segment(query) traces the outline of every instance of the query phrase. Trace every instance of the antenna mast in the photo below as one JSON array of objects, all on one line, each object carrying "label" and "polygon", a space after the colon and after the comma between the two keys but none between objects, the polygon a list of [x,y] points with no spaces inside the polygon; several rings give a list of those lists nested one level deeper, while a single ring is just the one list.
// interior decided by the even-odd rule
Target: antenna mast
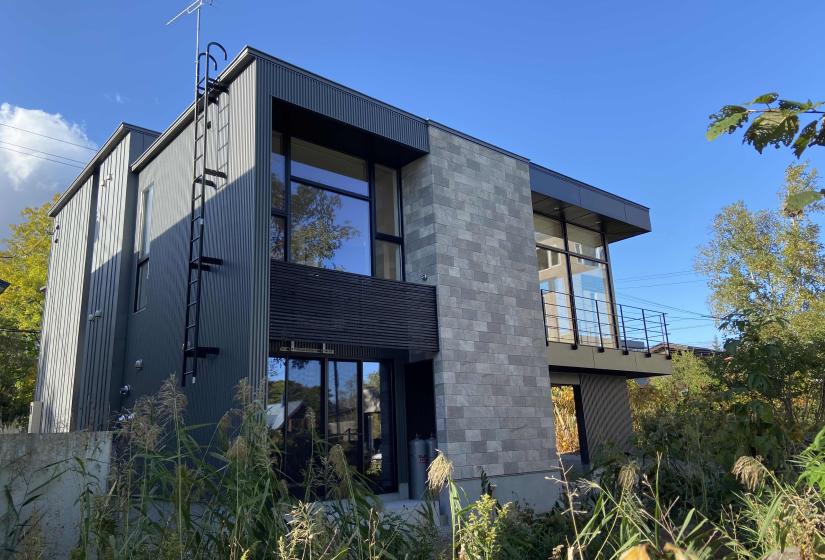
[{"label": "antenna mast", "polygon": [[168,21],[165,25],[169,26],[177,20],[187,15],[194,13],[196,14],[195,45],[195,57],[194,61],[195,69],[195,93],[198,94],[198,84],[200,79],[198,66],[200,51],[201,9],[205,4],[212,6],[212,0],[195,0],[180,12]]}]

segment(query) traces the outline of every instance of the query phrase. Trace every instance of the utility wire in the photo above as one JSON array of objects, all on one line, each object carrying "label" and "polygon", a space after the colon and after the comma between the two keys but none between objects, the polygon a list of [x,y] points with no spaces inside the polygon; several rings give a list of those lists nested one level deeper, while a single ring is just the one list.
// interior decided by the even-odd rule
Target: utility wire
[{"label": "utility wire", "polygon": [[92,148],[85,145],[54,137],[28,130],[4,123],[0,123],[0,126],[2,126],[42,137],[61,142],[82,148],[95,152],[98,151],[94,148]]},{"label": "utility wire", "polygon": [[86,161],[78,160],[57,154],[52,153],[33,148],[26,146],[20,145],[5,141],[1,140],[0,139],[0,143],[28,150],[42,154],[63,159],[74,162],[84,165],[87,163]]},{"label": "utility wire", "polygon": [[46,157],[13,149],[5,146],[0,146],[0,149],[4,149],[8,151],[31,157],[37,158],[43,160],[65,165],[71,167],[78,169],[83,169],[83,166],[75,164]]},{"label": "utility wire", "polygon": [[616,278],[615,280],[620,280],[624,281],[629,280],[633,280],[650,279],[664,277],[676,276],[692,274],[696,274],[696,272],[692,270],[682,270],[684,271],[679,271],[659,273],[650,274],[633,276]]},{"label": "utility wire", "polygon": [[14,333],[29,334],[40,334],[40,330],[12,329],[0,328],[0,332]]},{"label": "utility wire", "polygon": [[628,286],[622,285],[620,289],[636,289],[645,288],[666,286],[686,284],[697,283],[703,283],[707,281],[703,279],[697,279],[695,280],[689,280],[673,282],[659,283],[638,285]]},{"label": "utility wire", "polygon": [[686,309],[668,305],[659,303],[654,301],[626,294],[619,294],[617,291],[617,294],[630,299],[640,301],[649,304],[668,309],[682,312],[699,316],[713,319],[720,320],[719,318],[714,316]]}]

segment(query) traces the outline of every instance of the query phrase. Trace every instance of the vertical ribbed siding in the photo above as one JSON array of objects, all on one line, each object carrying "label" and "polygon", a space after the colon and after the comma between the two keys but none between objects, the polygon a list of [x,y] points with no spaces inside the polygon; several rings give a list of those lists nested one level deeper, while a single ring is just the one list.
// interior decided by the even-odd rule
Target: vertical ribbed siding
[{"label": "vertical ribbed siding", "polygon": [[260,66],[260,100],[271,104],[272,98],[276,98],[411,147],[422,152],[429,151],[429,141],[427,125],[424,120],[357,93],[304,71],[277,61],[273,59],[257,58],[255,63]]},{"label": "vertical ribbed siding", "polygon": [[85,319],[82,315],[83,292],[92,196],[95,189],[93,176],[82,186],[80,190],[61,210],[54,220],[55,233],[51,247],[46,295],[42,322],[41,351],[40,355],[35,400],[44,402],[43,414],[40,429],[45,432],[60,432],[69,430],[72,423],[72,400],[77,375],[78,345]]},{"label": "vertical ribbed siding", "polygon": [[86,333],[82,364],[78,381],[77,429],[104,429],[108,423],[117,323],[121,290],[125,288],[122,283],[124,260],[123,255],[124,235],[128,210],[130,175],[129,171],[131,134],[126,136],[101,164],[98,171],[97,212],[94,221],[91,269],[88,276],[88,301],[83,318],[86,322]]},{"label": "vertical ribbed siding", "polygon": [[627,381],[624,377],[616,376],[589,374],[580,374],[580,381],[582,404],[589,450],[592,457],[600,448],[607,444],[614,444],[621,447],[625,445],[632,435],[632,428]]},{"label": "vertical ribbed siding", "polygon": [[[232,406],[235,388],[241,379],[251,376],[254,383],[260,381],[265,365],[265,345],[259,341],[266,339],[266,273],[260,253],[267,236],[266,222],[259,219],[268,209],[268,203],[261,205],[268,195],[268,186],[262,193],[255,179],[256,112],[255,107],[255,68],[252,64],[231,84],[229,93],[221,96],[220,104],[210,109],[209,167],[227,171],[227,181],[219,180],[217,189],[206,188],[204,255],[223,259],[223,264],[203,274],[200,345],[220,348],[219,356],[202,361],[196,384],[188,383],[184,390],[189,403],[187,418],[189,423],[214,423]],[[132,388],[131,396],[122,403],[129,407],[138,396],[156,392],[162,381],[172,375],[179,384],[183,334],[193,149],[193,130],[191,124],[139,173],[139,191],[151,185],[154,189],[147,306],[143,311],[129,314],[124,379]],[[136,271],[132,266],[130,293],[134,296]],[[254,367],[250,360],[250,352],[256,356]],[[143,368],[134,367],[137,360],[142,360]]]}]

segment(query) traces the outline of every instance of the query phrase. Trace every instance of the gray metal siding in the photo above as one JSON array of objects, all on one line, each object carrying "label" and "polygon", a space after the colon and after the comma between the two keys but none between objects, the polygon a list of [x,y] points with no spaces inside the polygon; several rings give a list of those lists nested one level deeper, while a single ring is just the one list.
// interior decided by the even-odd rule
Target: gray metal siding
[{"label": "gray metal siding", "polygon": [[103,429],[107,424],[109,412],[109,398],[115,361],[114,355],[117,330],[120,294],[123,289],[124,241],[130,198],[130,174],[129,170],[131,134],[123,140],[101,164],[98,171],[97,210],[94,221],[92,259],[88,280],[88,301],[83,318],[87,321],[84,354],[79,382],[76,429]]},{"label": "gray metal siding", "polygon": [[82,335],[81,330],[85,322],[82,308],[90,215],[94,187],[94,174],[58,213],[54,221],[55,233],[51,247],[47,287],[42,324],[41,346],[35,400],[44,402],[43,414],[40,429],[45,432],[68,432],[72,423],[72,402],[77,374],[78,344]]},{"label": "gray metal siding", "polygon": [[[251,383],[260,383],[264,371],[266,351],[253,341],[262,338],[258,332],[253,333],[254,315],[267,312],[254,309],[253,284],[267,281],[254,279],[261,269],[253,257],[254,250],[267,235],[260,221],[253,218],[262,198],[268,197],[268,189],[262,194],[255,180],[255,65],[248,67],[231,85],[229,94],[222,95],[220,104],[210,110],[210,167],[225,168],[229,178],[216,189],[206,189],[204,255],[223,259],[224,264],[204,274],[201,314],[200,345],[220,347],[220,355],[203,361],[196,384],[188,383],[185,390],[188,401],[188,422],[193,423],[216,422],[233,404],[234,388],[242,378],[251,377]],[[154,189],[147,308],[137,313],[129,312],[124,379],[132,388],[131,396],[122,403],[130,407],[137,396],[155,392],[163,381],[172,374],[179,383],[184,314],[193,148],[191,124],[139,173],[139,191],[151,185]],[[252,368],[250,358],[251,347],[262,358]],[[134,298],[136,270],[132,265],[130,292]],[[142,370],[135,367],[136,360],[143,360]],[[266,339],[265,318],[262,328]]]},{"label": "gray metal siding", "polygon": [[592,458],[598,450],[608,444],[618,445],[620,448],[626,445],[632,435],[632,428],[627,381],[624,377],[616,376],[588,374],[580,374],[580,382],[583,410],[589,450]]},{"label": "gray metal siding", "polygon": [[270,101],[273,97],[395,141],[424,152],[429,150],[427,125],[425,121],[319,77],[273,59],[257,58],[256,62],[260,69],[260,78],[261,82],[259,92],[264,94],[260,99]]}]

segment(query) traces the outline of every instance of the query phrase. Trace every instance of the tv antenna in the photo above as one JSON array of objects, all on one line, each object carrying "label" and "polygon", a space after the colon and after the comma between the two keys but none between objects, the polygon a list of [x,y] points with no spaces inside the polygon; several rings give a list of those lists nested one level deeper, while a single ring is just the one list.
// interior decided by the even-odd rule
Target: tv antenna
[{"label": "tv antenna", "polygon": [[200,79],[199,70],[200,48],[201,9],[206,5],[212,6],[213,0],[195,0],[166,23],[166,27],[183,17],[194,13],[196,17],[195,44],[195,82],[197,91],[197,85]]}]

